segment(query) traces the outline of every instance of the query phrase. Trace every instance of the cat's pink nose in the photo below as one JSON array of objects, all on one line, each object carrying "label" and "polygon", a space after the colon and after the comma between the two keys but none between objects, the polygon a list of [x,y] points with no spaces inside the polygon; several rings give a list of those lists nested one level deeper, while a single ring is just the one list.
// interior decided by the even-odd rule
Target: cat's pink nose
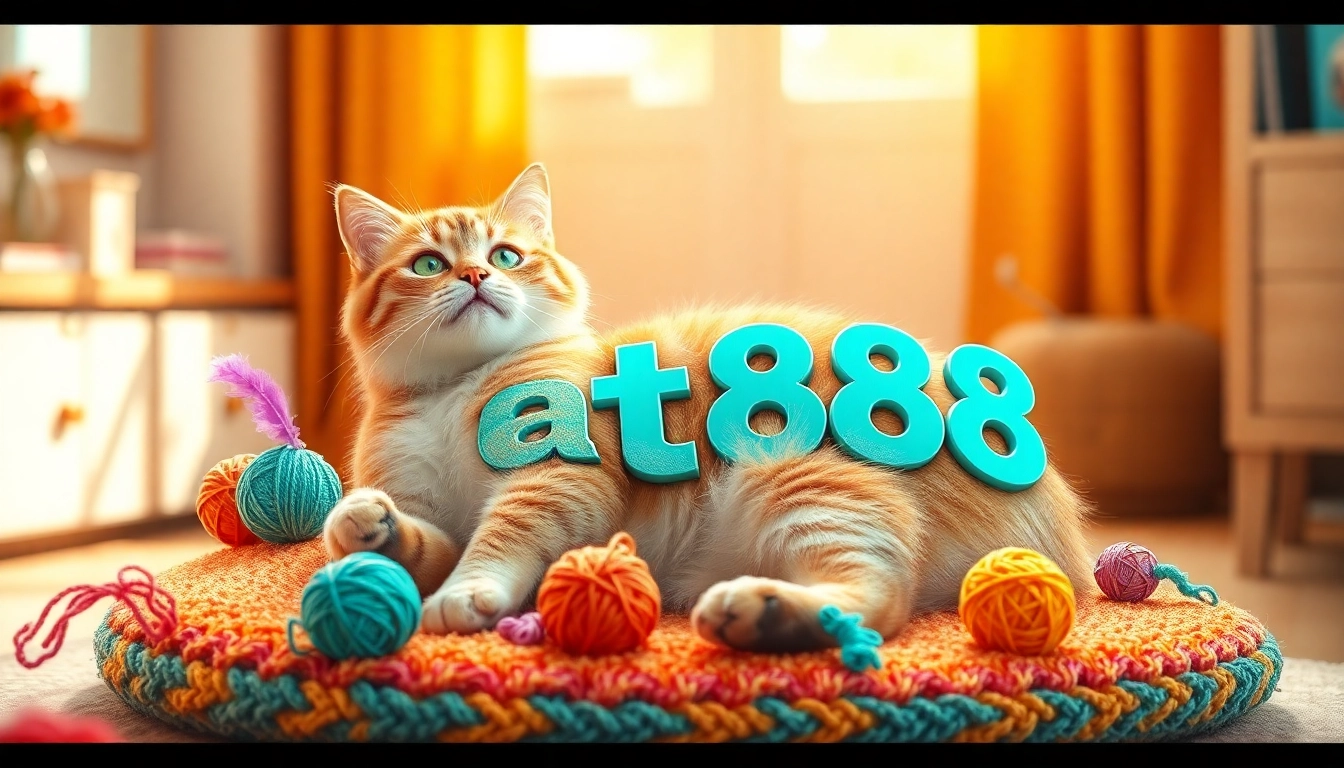
[{"label": "cat's pink nose", "polygon": [[478,288],[483,280],[487,278],[489,274],[485,269],[478,267],[466,267],[459,276],[459,279],[468,282],[474,287]]}]

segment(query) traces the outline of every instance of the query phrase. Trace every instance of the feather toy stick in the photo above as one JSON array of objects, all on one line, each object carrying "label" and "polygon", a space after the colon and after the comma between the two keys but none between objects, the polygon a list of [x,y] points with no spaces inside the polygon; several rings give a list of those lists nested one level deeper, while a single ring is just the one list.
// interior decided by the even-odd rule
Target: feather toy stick
[{"label": "feather toy stick", "polygon": [[212,363],[213,373],[207,381],[229,384],[228,396],[247,399],[253,420],[259,431],[274,440],[283,442],[298,450],[307,447],[299,438],[299,430],[289,410],[287,399],[282,389],[269,374],[251,366],[242,354],[215,357]]}]

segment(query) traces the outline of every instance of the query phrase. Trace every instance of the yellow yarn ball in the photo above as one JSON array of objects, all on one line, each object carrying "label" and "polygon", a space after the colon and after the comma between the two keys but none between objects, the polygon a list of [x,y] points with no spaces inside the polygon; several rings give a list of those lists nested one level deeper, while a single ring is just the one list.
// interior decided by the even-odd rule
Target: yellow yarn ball
[{"label": "yellow yarn ball", "polygon": [[1075,593],[1068,576],[1050,559],[1033,550],[1009,547],[994,551],[981,558],[967,573],[962,582],[959,604],[960,617],[975,641],[984,648],[1026,655],[1039,655],[1051,653],[1072,629],[1075,617]]}]

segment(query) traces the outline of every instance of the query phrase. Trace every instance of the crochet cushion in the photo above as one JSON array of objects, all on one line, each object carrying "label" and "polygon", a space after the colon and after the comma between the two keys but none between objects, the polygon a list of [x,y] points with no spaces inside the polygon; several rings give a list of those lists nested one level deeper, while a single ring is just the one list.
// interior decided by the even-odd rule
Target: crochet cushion
[{"label": "crochet cushion", "polygon": [[398,653],[378,659],[333,662],[317,652],[293,654],[286,639],[286,621],[297,614],[303,587],[326,559],[321,545],[314,541],[289,545],[256,544],[220,550],[168,570],[156,580],[175,597],[179,622],[168,638],[152,644],[123,602],[113,606],[95,635],[95,655],[102,679],[132,708],[181,727],[241,740],[288,741],[1142,741],[1173,739],[1217,728],[1269,699],[1281,671],[1282,657],[1273,638],[1253,616],[1224,602],[1212,607],[1181,595],[1166,581],[1148,600],[1132,604],[1080,597],[1075,628],[1054,653],[1035,657],[980,650],[953,612],[923,616],[879,650],[883,666],[856,674],[842,664],[838,650],[788,655],[759,655],[721,649],[694,636],[684,618],[667,616],[641,650],[600,658],[573,657],[549,645],[517,646],[492,631],[466,637],[417,634]]}]

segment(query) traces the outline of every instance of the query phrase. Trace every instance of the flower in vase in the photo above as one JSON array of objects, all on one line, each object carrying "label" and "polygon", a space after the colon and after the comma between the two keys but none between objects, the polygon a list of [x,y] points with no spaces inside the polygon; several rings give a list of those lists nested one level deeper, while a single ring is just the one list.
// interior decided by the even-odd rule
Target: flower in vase
[{"label": "flower in vase", "polygon": [[41,97],[34,88],[34,81],[38,72],[31,70],[11,71],[0,76],[0,133],[6,134],[10,140],[23,143],[35,135],[57,135],[65,132],[74,124],[74,111],[69,100],[53,97]]},{"label": "flower in vase", "polygon": [[0,213],[0,239],[28,241],[47,236],[53,225],[57,203],[53,198],[50,181],[44,184],[34,179],[27,160],[33,139],[38,136],[51,136],[63,134],[73,126],[75,117],[71,102],[55,97],[43,97],[34,89],[37,71],[29,69],[0,74],[0,132],[8,140],[10,160],[10,189]]}]

